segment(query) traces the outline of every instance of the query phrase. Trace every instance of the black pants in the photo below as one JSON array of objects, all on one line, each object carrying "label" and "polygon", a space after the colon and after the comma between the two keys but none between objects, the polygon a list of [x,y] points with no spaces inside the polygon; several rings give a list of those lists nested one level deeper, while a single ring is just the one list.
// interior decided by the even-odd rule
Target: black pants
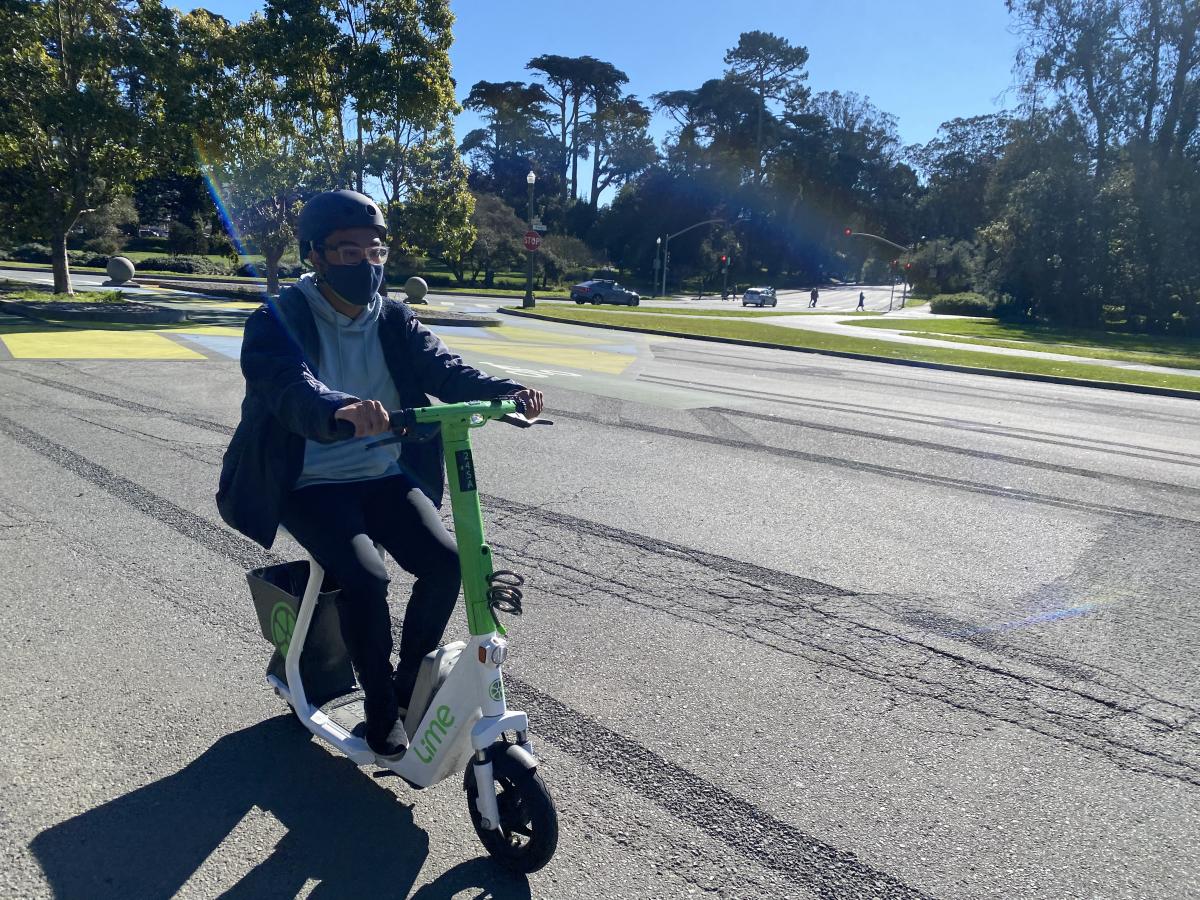
[{"label": "black pants", "polygon": [[[373,480],[309,486],[291,492],[284,506],[282,524],[340,586],[338,605],[341,633],[365,694],[368,734],[384,738],[395,721],[400,703],[407,704],[423,656],[437,647],[458,597],[461,577],[456,546],[431,501],[404,476]],[[387,596],[389,580],[372,542],[378,542],[415,580],[403,622],[399,657],[394,682],[390,659],[393,643]]]}]

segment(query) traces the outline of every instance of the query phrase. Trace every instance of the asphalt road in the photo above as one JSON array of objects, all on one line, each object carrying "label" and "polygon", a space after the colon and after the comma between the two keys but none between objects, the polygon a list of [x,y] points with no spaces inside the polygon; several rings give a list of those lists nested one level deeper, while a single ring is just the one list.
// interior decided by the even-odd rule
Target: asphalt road
[{"label": "asphalt road", "polygon": [[302,734],[261,680],[269,647],[258,634],[243,571],[297,553],[286,539],[266,552],[221,525],[211,498],[242,394],[235,348],[175,335],[198,353],[189,361],[0,358],[0,692],[7,718],[0,735],[0,896],[108,898],[183,897],[804,898],[809,897],[1182,898],[1200,895],[1200,757],[1196,544],[1200,528],[1200,407],[1193,402],[525,322],[507,329],[446,331],[447,341],[474,362],[544,388],[555,427],[525,432],[493,425],[479,434],[476,464],[497,559],[528,576],[525,617],[513,623],[509,699],[529,712],[563,828],[551,866],[526,880],[503,875],[482,856],[454,780],[420,793],[372,778]]}]

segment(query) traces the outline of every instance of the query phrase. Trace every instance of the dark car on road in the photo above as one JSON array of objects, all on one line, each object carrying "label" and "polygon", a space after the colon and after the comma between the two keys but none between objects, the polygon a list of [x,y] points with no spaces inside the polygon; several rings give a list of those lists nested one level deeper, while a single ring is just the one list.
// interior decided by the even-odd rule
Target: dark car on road
[{"label": "dark car on road", "polygon": [[570,298],[578,304],[590,303],[597,304],[605,303],[638,306],[640,302],[640,294],[623,287],[614,281],[610,280],[589,280],[576,285],[571,289]]}]

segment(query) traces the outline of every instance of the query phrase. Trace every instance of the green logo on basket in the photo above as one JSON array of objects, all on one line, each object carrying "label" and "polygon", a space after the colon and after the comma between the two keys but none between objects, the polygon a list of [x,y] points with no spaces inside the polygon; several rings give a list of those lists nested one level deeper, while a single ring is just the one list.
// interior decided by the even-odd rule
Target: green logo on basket
[{"label": "green logo on basket", "polygon": [[281,601],[274,606],[271,613],[271,626],[272,640],[281,655],[286,659],[296,620],[295,610],[288,604]]},{"label": "green logo on basket", "polygon": [[489,694],[493,701],[502,701],[504,698],[504,692],[502,680],[499,677],[490,683]]}]

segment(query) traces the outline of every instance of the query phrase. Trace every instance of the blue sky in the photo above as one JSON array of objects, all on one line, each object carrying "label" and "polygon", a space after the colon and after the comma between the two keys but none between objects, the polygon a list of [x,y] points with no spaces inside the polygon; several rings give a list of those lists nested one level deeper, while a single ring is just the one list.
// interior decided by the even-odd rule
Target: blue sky
[{"label": "blue sky", "polygon": [[[452,59],[461,101],[476,80],[523,80],[529,77],[524,63],[539,54],[592,55],[611,62],[630,76],[629,90],[644,99],[661,90],[693,88],[724,71],[723,56],[742,31],[767,30],[809,49],[808,84],[814,92],[837,89],[867,95],[879,108],[896,115],[903,143],[925,142],[934,136],[939,124],[952,118],[994,112],[1011,104],[1012,66],[1017,45],[1003,0],[730,0],[631,0],[524,2],[509,0],[450,0],[457,19]],[[262,6],[252,0],[213,0],[205,3],[181,4],[181,9],[203,6],[238,22]],[[457,123],[460,137],[479,122],[466,113]],[[669,124],[659,116],[652,130],[660,140]]]}]

